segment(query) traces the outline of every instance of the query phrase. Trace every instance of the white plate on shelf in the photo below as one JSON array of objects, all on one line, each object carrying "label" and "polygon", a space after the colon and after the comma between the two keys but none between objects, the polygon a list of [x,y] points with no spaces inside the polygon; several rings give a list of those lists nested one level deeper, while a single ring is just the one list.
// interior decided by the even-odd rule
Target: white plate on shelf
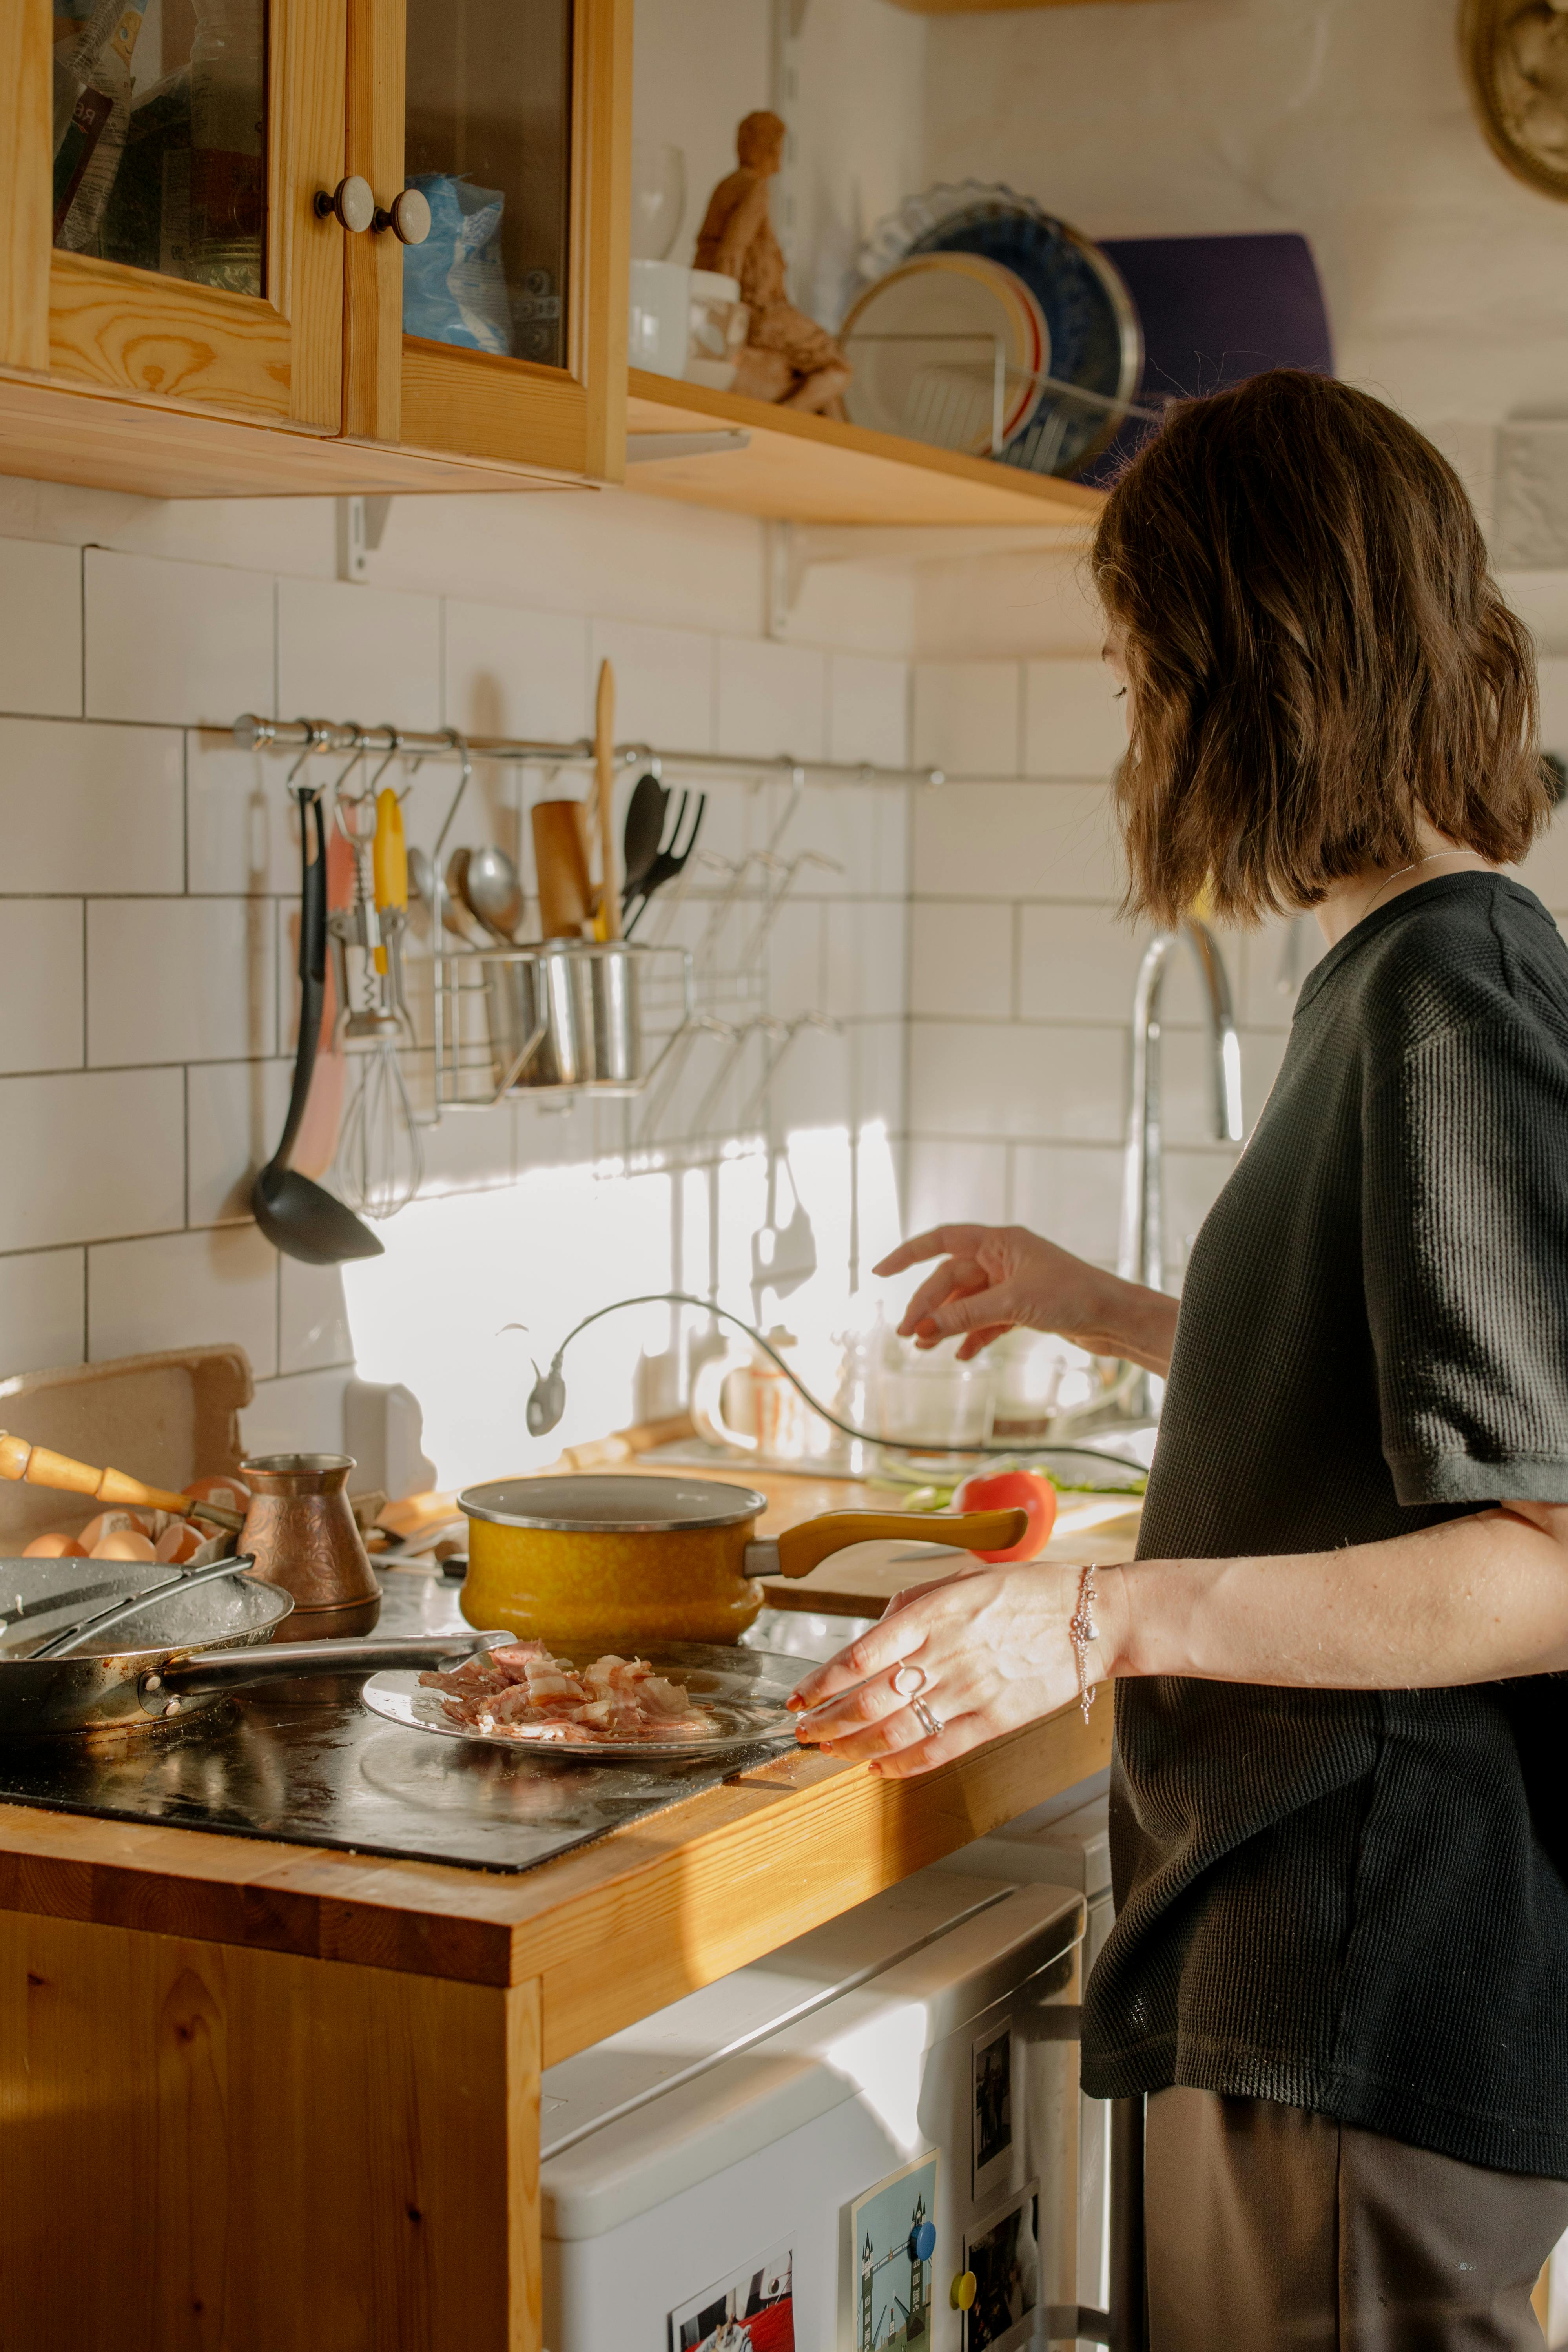
[{"label": "white plate on shelf", "polygon": [[[1050,372],[1050,343],[1043,310],[1030,289],[1011,269],[971,253],[940,253],[913,257],[876,282],[854,303],[838,337],[856,372],[845,396],[851,422],[970,454],[991,454],[999,420],[1002,447],[1026,426],[1044,396],[1040,378]],[[995,359],[999,351],[1003,368],[1001,416],[995,413]]]},{"label": "white plate on shelf", "polygon": [[711,1719],[712,1731],[701,1738],[574,1741],[570,1743],[472,1729],[455,1722],[444,1712],[441,1693],[422,1687],[417,1671],[384,1671],[371,1677],[363,1687],[363,1704],[384,1719],[428,1735],[505,1748],[516,1754],[550,1756],[565,1760],[647,1762],[698,1760],[713,1754],[760,1745],[794,1745],[795,1719],[784,1704],[801,1675],[798,1662],[762,1650],[697,1643],[640,1643],[625,1637],[587,1649],[552,1645],[552,1654],[576,1667],[611,1651],[645,1660],[661,1674],[683,1682],[692,1701]]}]

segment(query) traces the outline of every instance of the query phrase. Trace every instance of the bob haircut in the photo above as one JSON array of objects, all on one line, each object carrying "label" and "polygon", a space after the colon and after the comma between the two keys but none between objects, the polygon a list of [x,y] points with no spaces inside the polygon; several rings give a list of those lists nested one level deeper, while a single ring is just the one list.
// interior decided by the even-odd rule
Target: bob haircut
[{"label": "bob haircut", "polygon": [[1531,637],[1497,589],[1476,517],[1455,471],[1428,440],[1384,404],[1337,380],[1282,368],[1216,394],[1178,403],[1110,490],[1093,543],[1092,571],[1129,676],[1132,729],[1114,793],[1131,871],[1126,908],[1173,926],[1205,891],[1215,917],[1242,923],[1317,904],[1336,882],[1367,870],[1409,865],[1424,855],[1417,820],[1496,866],[1522,856],[1553,804],[1538,751],[1535,667]]}]

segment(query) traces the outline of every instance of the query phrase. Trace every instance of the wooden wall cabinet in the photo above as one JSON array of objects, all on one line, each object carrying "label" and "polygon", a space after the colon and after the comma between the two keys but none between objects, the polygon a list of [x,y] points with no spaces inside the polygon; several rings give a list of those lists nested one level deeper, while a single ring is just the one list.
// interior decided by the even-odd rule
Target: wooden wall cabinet
[{"label": "wooden wall cabinet", "polygon": [[[631,0],[163,0],[142,47],[144,0],[123,0],[118,28],[61,135],[58,68],[93,18],[51,16],[49,0],[0,0],[0,471],[167,495],[510,487],[620,478],[624,464]],[[500,142],[515,216],[542,212],[552,267],[521,273],[551,289],[522,307],[554,317],[556,332],[528,330],[543,360],[489,350],[403,334],[405,249],[385,217],[404,183],[410,121],[431,192],[469,188]],[[375,225],[356,226],[353,204],[328,210],[334,190],[357,173],[374,196]],[[93,171],[125,139],[105,207],[89,205]],[[508,225],[507,262],[530,260],[525,237]],[[132,72],[142,104],[127,116],[124,99]]]}]

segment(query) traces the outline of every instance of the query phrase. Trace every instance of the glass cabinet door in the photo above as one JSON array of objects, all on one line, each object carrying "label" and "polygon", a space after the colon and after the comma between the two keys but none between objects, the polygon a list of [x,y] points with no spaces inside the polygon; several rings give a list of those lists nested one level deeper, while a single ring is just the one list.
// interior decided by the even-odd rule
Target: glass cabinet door
[{"label": "glass cabinet door", "polygon": [[55,249],[128,265],[171,278],[258,298],[264,293],[267,205],[267,0],[68,0],[68,13],[54,16],[52,234]]},{"label": "glass cabinet door", "polygon": [[404,254],[403,329],[409,336],[552,367],[567,364],[574,0],[407,0],[405,181],[426,195],[431,212],[428,236]]}]

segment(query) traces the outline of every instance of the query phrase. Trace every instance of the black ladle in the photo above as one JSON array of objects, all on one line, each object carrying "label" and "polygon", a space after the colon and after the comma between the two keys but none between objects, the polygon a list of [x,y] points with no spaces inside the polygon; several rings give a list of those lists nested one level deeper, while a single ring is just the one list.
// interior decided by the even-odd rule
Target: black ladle
[{"label": "black ladle", "polygon": [[[252,1188],[252,1208],[262,1233],[280,1252],[308,1265],[328,1265],[384,1255],[384,1244],[342,1201],[288,1164],[303,1118],[315,1063],[325,1000],[327,931],[325,829],[320,797],[303,786],[297,791],[300,816],[302,871],[299,970],[301,994],[298,1044],[291,1092],[283,1129],[272,1159],[257,1176]],[[310,856],[310,815],[313,808],[317,855]]]},{"label": "black ladle", "polygon": [[657,856],[663,835],[669,794],[656,774],[646,772],[637,781],[626,810],[623,838],[622,913],[624,918],[633,900],[642,895],[645,879]]},{"label": "black ladle", "polygon": [[636,912],[625,925],[625,937],[632,937],[654,894],[680,874],[692,853],[706,806],[706,795],[699,795],[691,824],[682,845],[679,837],[690,795],[683,792],[670,833],[669,845],[657,854],[644,877],[640,887],[640,900]]}]

